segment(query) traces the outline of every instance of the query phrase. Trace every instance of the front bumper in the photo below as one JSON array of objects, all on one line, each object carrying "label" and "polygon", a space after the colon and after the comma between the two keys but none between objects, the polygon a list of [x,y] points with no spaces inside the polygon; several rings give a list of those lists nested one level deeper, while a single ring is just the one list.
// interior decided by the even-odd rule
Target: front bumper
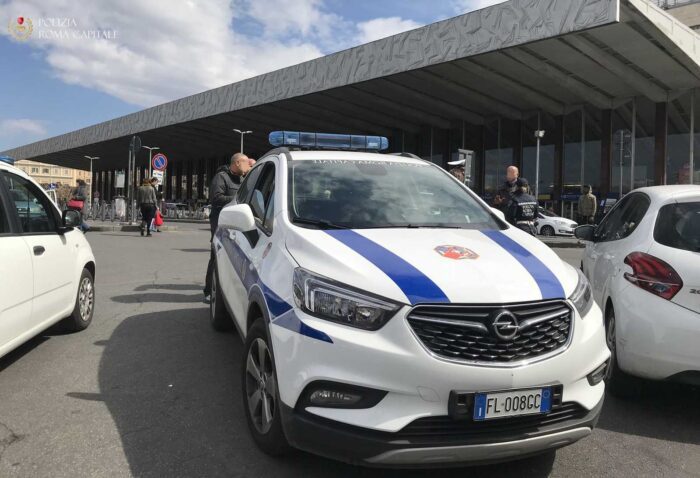
[{"label": "front bumper", "polygon": [[433,430],[424,434],[416,434],[409,431],[389,432],[380,432],[342,424],[282,405],[281,409],[284,430],[290,444],[297,448],[337,460],[357,465],[384,467],[458,466],[465,464],[482,464],[520,459],[535,454],[569,445],[589,435],[597,423],[603,404],[602,398],[594,408],[574,417],[560,420],[552,424],[544,424],[524,430],[504,429],[502,425],[494,424],[502,430],[488,433],[440,434]]}]

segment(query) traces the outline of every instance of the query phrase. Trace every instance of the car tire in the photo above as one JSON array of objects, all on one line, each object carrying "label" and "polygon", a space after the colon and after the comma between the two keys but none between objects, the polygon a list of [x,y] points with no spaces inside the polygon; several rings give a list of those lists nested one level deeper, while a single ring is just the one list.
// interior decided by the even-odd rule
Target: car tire
[{"label": "car tire", "polygon": [[255,320],[246,338],[241,369],[241,386],[244,411],[250,432],[257,446],[265,453],[271,456],[282,456],[291,450],[283,430],[275,365],[266,326],[262,317]]},{"label": "car tire", "polygon": [[555,231],[554,231],[553,227],[546,225],[541,228],[540,233],[540,234],[544,236],[551,237],[555,235]]},{"label": "car tire", "polygon": [[234,326],[232,318],[228,312],[225,305],[223,295],[218,283],[218,267],[215,267],[212,273],[211,284],[211,293],[209,305],[209,313],[210,323],[214,330],[221,332],[226,332],[232,330]]},{"label": "car tire", "polygon": [[626,373],[619,368],[617,356],[616,329],[616,318],[614,309],[612,305],[607,308],[605,319],[606,341],[607,345],[611,352],[611,355],[605,379],[606,386],[611,395],[621,398],[633,398],[639,395],[641,391],[641,380]]},{"label": "car tire", "polygon": [[92,274],[86,267],[82,272],[78,284],[78,290],[76,296],[74,308],[70,316],[64,319],[61,324],[63,328],[70,332],[77,332],[86,329],[90,324],[94,315],[95,297],[94,279]]}]

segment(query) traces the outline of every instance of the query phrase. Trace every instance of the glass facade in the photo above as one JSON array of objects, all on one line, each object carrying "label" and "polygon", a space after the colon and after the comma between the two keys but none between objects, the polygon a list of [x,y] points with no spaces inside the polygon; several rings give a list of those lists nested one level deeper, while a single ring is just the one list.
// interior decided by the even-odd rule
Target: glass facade
[{"label": "glass facade", "polygon": [[676,99],[668,103],[667,118],[667,128],[668,132],[667,147],[666,180],[668,184],[686,184],[690,183],[691,173],[690,174],[691,132],[691,123],[692,101],[693,93],[689,91],[683,94]]}]

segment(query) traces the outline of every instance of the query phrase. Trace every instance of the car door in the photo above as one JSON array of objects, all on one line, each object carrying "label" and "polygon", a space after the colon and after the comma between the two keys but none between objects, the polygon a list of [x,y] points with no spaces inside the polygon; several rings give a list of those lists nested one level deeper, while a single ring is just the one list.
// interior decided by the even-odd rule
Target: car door
[{"label": "car door", "polygon": [[624,259],[630,251],[627,245],[628,240],[647,212],[650,202],[649,198],[644,193],[631,193],[624,198],[615,206],[601,223],[596,232],[594,244],[590,245],[591,268],[588,275],[591,280],[594,298],[600,305],[606,297],[608,285],[621,272]]},{"label": "car door", "polygon": [[[245,257],[242,253],[241,242],[244,238],[244,234],[231,229],[220,229],[220,242],[221,247],[217,247],[216,253],[217,257],[217,263],[218,283],[228,305],[236,320],[241,324],[246,319],[247,309],[247,289],[244,283],[245,276],[244,272],[245,262]],[[265,164],[260,162],[250,171],[241,184],[235,199],[236,204],[246,204]]]},{"label": "car door", "polygon": [[15,207],[14,203],[4,187],[4,182],[0,180],[0,357],[14,347],[11,343],[19,337],[31,330],[31,321],[32,303],[34,284],[33,285],[32,260],[29,249],[24,239],[20,236],[10,215],[11,210]]},{"label": "car door", "polygon": [[76,244],[69,240],[69,234],[81,234],[78,230],[71,231],[63,235],[58,235],[58,227],[61,219],[58,212],[49,199],[38,186],[29,180],[6,171],[2,176],[7,191],[14,199],[14,207],[12,212],[19,234],[30,251],[33,269],[33,297],[31,323],[34,326],[56,319],[59,315],[63,315],[73,302],[73,287],[75,268]]},{"label": "car door", "polygon": [[249,295],[251,288],[260,283],[261,266],[271,244],[275,206],[274,196],[276,168],[276,159],[270,159],[261,164],[259,176],[246,195],[245,202],[251,208],[256,225],[256,230],[244,233],[235,230],[231,232],[242,256],[239,266],[239,275],[242,286],[235,300],[244,307],[242,318],[246,316]]}]

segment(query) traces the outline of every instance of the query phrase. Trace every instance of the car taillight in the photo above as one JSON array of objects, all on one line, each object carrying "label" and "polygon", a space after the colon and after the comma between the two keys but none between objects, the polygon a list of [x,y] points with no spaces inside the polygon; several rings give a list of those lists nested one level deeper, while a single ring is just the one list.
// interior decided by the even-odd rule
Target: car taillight
[{"label": "car taillight", "polygon": [[646,253],[638,252],[633,252],[625,258],[624,263],[628,265],[632,268],[633,272],[624,274],[625,278],[632,283],[643,289],[667,300],[671,300],[683,286],[683,282],[675,270],[668,264],[662,260]]}]

